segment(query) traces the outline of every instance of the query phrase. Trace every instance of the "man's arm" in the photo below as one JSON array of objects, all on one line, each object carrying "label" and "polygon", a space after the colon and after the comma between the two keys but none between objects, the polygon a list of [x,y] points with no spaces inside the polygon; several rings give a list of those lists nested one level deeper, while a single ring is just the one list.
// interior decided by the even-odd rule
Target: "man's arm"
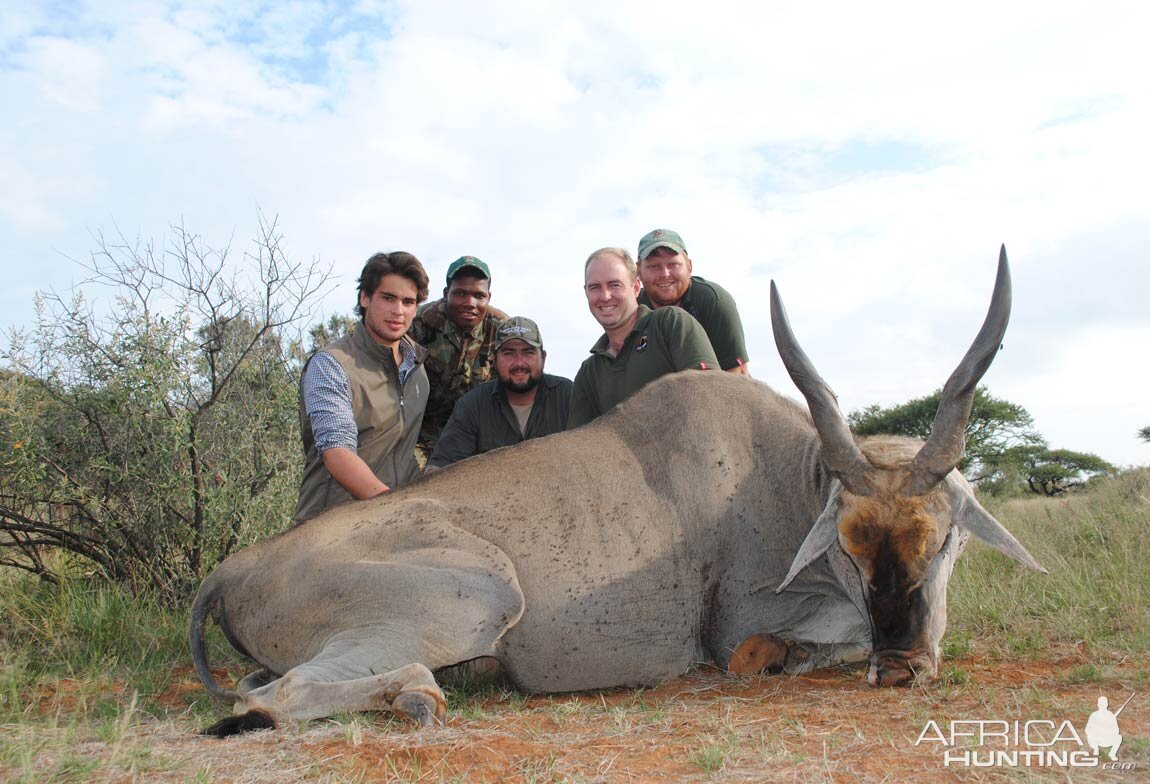
[{"label": "man's arm", "polygon": [[724,288],[710,281],[700,280],[697,284],[700,290],[695,294],[698,299],[698,319],[707,333],[722,369],[733,374],[750,376],[747,366],[748,360],[743,326],[734,299]]},{"label": "man's arm", "polygon": [[555,432],[560,432],[570,428],[569,417],[571,406],[573,383],[571,380],[563,377],[558,377],[558,382],[553,393],[558,400],[556,407],[556,423],[559,429]]},{"label": "man's arm", "polygon": [[663,320],[663,329],[672,364],[676,372],[688,369],[719,369],[719,363],[707,334],[699,322],[692,316],[680,308],[674,307],[668,307],[655,310],[655,317]]},{"label": "man's arm", "polygon": [[574,380],[570,398],[570,405],[567,423],[567,429],[573,429],[593,420],[601,414],[599,410],[586,366],[584,365],[578,372]]},{"label": "man's arm", "polygon": [[467,393],[457,401],[441,435],[428,461],[428,469],[443,467],[479,453],[478,432],[478,394],[491,394],[481,386]]},{"label": "man's arm", "polygon": [[323,451],[322,458],[326,468],[333,478],[356,499],[365,500],[387,492],[391,489],[380,480],[356,452],[343,447],[334,447]]},{"label": "man's arm", "polygon": [[347,375],[337,361],[327,353],[319,352],[309,362],[305,371],[302,386],[305,411],[310,420],[316,449],[320,453],[325,467],[334,479],[355,498],[365,500],[390,490],[357,454],[358,436]]}]

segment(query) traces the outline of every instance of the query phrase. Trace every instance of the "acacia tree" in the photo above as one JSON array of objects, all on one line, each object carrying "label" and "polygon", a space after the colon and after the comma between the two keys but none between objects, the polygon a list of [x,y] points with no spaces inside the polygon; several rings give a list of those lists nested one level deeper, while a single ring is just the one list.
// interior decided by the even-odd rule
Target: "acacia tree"
[{"label": "acacia tree", "polygon": [[[1033,427],[1033,417],[1021,406],[992,396],[983,385],[975,390],[971,414],[965,431],[966,449],[959,467],[973,483],[985,481],[999,476],[1001,457],[1015,447],[1044,447],[1044,439]],[[929,437],[941,397],[940,389],[927,396],[886,408],[875,404],[849,414],[848,419],[852,429],[857,435],[890,434],[925,439]]]},{"label": "acacia tree", "polygon": [[1022,465],[1022,473],[1032,492],[1053,496],[1083,485],[1091,478],[1098,476],[1113,475],[1118,471],[1113,465],[1096,455],[1063,449],[1021,448],[1016,455]]},{"label": "acacia tree", "polygon": [[[318,262],[298,263],[286,258],[276,223],[260,218],[258,234],[250,249],[233,262],[229,247],[214,248],[179,224],[161,246],[96,235],[97,250],[83,263],[90,279],[67,298],[53,293],[37,295],[35,327],[12,334],[0,357],[7,367],[0,379],[0,562],[50,579],[75,559],[105,578],[134,585],[152,585],[172,600],[180,598],[213,565],[239,545],[284,526],[290,518],[298,482],[299,447],[297,401],[299,362],[297,335],[331,276]],[[92,290],[111,292],[110,303],[89,299]],[[54,549],[69,558],[45,558]]]},{"label": "acacia tree", "polygon": [[352,332],[361,321],[357,318],[341,314],[332,314],[327,321],[318,323],[309,328],[308,332],[310,339],[310,349],[308,355],[312,354],[338,339]]}]

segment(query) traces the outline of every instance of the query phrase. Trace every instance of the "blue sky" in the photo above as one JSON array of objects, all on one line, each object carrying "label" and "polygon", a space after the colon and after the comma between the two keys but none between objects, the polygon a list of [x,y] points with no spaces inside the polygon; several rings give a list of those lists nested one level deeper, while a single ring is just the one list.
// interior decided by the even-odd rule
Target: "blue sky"
[{"label": "blue sky", "polygon": [[436,282],[459,254],[478,254],[493,266],[495,305],[541,322],[552,371],[572,376],[597,334],[580,291],[582,260],[604,244],[631,247],[652,227],[674,228],[684,236],[698,272],[732,290],[744,315],[754,376],[795,395],[771,344],[767,298],[770,278],[778,281],[798,336],[847,410],[927,394],[942,383],[975,334],[987,305],[999,243],[1006,242],[1014,270],[1015,308],[1004,349],[985,380],[993,393],[1026,406],[1053,446],[1090,451],[1122,464],[1150,464],[1150,448],[1134,436],[1150,419],[1150,322],[1145,305],[1150,283],[1150,169],[1145,6],[1135,3],[1063,3],[873,4],[737,3],[716,0],[679,13],[656,3],[444,2],[158,2],[32,3],[0,10],[0,182],[1,330],[30,325],[35,290],[65,290],[85,276],[72,261],[94,250],[97,231],[163,241],[168,224],[180,221],[212,243],[242,248],[256,233],[259,212],[277,217],[291,254],[332,263],[339,284],[323,303],[325,312],[348,312],[359,267],[374,250],[405,249],[422,258]]}]

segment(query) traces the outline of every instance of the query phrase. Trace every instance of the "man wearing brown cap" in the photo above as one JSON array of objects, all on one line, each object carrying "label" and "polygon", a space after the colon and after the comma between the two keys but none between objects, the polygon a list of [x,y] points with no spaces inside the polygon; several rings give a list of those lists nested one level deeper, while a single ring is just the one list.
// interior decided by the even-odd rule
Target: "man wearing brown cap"
[{"label": "man wearing brown cap", "polygon": [[743,327],[733,297],[719,285],[692,274],[692,263],[681,237],[676,231],[657,229],[650,232],[640,240],[638,249],[639,275],[643,285],[638,302],[654,309],[670,306],[678,306],[693,316],[704,328],[724,371],[749,376]]},{"label": "man wearing brown cap", "polygon": [[470,390],[491,379],[493,370],[495,331],[499,322],[507,318],[507,314],[489,305],[491,274],[487,264],[476,256],[462,256],[449,265],[443,298],[422,306],[411,325],[410,336],[429,352],[425,364],[430,383],[430,392],[415,454],[421,468],[426,464],[458,400]]},{"label": "man wearing brown cap", "polygon": [[497,327],[494,347],[496,379],[483,384],[467,393],[457,402],[428,462],[428,469],[439,468],[472,456],[566,429],[572,384],[570,379],[543,373],[546,356],[538,328],[534,321],[524,317],[514,317],[501,322]]}]

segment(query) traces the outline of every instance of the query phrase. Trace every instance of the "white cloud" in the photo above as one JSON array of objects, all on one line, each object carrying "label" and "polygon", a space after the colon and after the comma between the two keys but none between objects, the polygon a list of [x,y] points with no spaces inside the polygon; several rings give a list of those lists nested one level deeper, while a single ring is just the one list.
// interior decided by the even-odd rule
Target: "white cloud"
[{"label": "white cloud", "polygon": [[107,76],[107,65],[105,56],[98,46],[54,37],[38,37],[29,40],[27,46],[27,66],[39,75],[38,83],[46,100],[76,112],[87,112],[96,110],[102,101],[105,80]]},{"label": "white cloud", "polygon": [[[10,291],[4,294],[5,326],[29,321],[26,287],[72,279],[59,253],[82,257],[91,245],[87,232],[118,222],[129,233],[156,235],[177,219],[218,242],[250,236],[257,206],[279,217],[295,254],[332,259],[344,283],[327,308],[346,312],[359,265],[375,249],[407,248],[425,260],[435,283],[455,256],[474,252],[494,266],[496,306],[538,318],[546,336],[551,370],[572,374],[597,334],[579,290],[581,262],[596,246],[625,244],[658,225],[682,231],[700,273],[727,286],[740,302],[756,376],[790,389],[775,356],[766,304],[770,278],[777,278],[800,339],[848,408],[923,395],[941,384],[977,330],[989,296],[998,244],[1006,241],[1015,273],[1016,307],[1007,347],[988,378],[992,391],[1027,406],[1056,445],[1070,409],[1030,399],[1051,384],[1088,391],[1060,347],[1087,354],[1116,324],[1136,336],[1147,320],[1134,300],[1150,286],[1146,135],[1150,118],[1142,76],[1150,67],[1141,41],[1150,13],[1140,5],[1097,3],[1086,13],[1072,4],[966,4],[961,9],[910,3],[853,4],[832,10],[806,3],[749,4],[718,0],[676,14],[655,3],[398,3],[230,3],[94,5],[64,20],[0,21],[0,97],[20,110],[0,131],[0,239]],[[1098,426],[1096,436],[1063,444],[1115,459],[1129,438]]]}]

